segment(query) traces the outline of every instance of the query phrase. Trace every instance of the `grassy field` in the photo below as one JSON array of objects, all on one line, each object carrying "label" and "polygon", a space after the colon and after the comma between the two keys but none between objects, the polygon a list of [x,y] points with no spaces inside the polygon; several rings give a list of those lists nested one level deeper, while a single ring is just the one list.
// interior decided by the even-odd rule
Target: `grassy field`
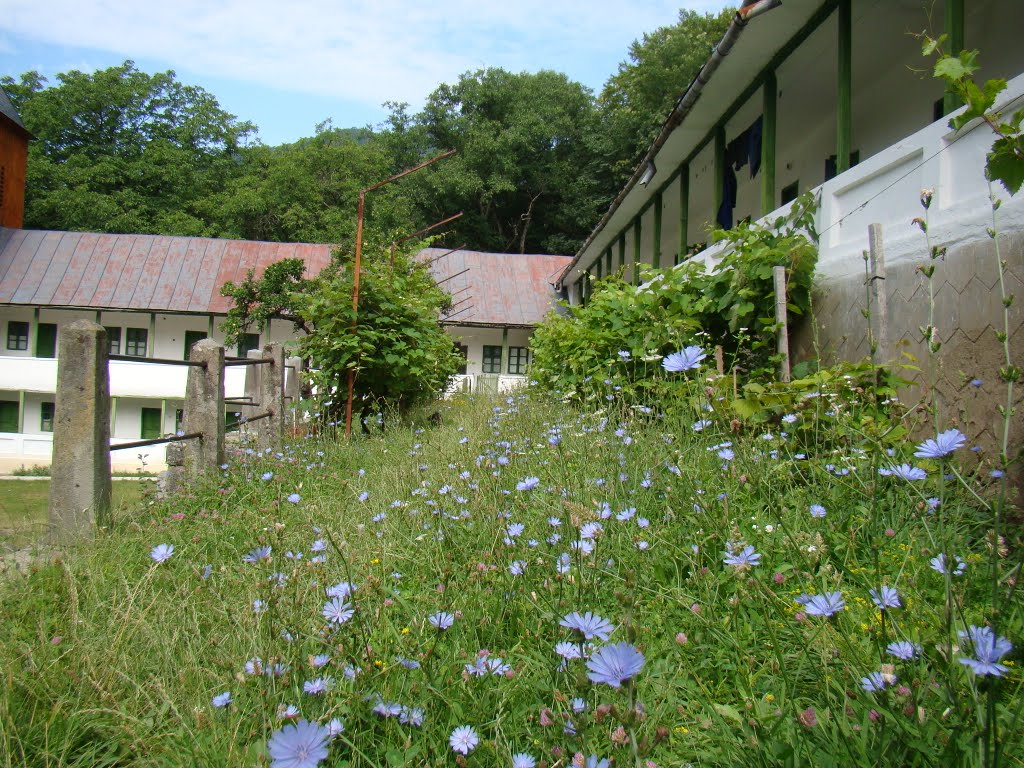
[{"label": "grassy field", "polygon": [[[50,481],[42,478],[41,480],[0,480],[0,551],[19,548],[42,540],[46,530]],[[117,481],[112,484],[113,506],[118,513],[136,506],[145,492],[152,484],[146,481]]]},{"label": "grassy field", "polygon": [[747,766],[904,766],[1021,764],[1024,746],[1019,645],[1023,635],[1017,539],[994,539],[993,485],[984,464],[960,465],[958,455],[919,459],[911,442],[893,448],[866,436],[863,412],[825,390],[800,400],[783,419],[747,426],[680,404],[577,411],[526,397],[445,405],[440,425],[395,428],[348,443],[326,435],[297,442],[278,454],[245,453],[174,501],[118,512],[112,531],[57,562],[0,584],[0,766],[440,766],[588,767]]}]

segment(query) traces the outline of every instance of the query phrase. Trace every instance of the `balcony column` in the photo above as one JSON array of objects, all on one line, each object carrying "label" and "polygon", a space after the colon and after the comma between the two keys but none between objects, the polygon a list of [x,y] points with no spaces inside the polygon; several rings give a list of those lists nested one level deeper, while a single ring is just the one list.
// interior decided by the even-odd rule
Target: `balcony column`
[{"label": "balcony column", "polygon": [[654,209],[653,238],[651,264],[652,268],[661,268],[661,249],[663,202],[663,194],[660,190],[654,197]]},{"label": "balcony column", "polygon": [[688,249],[688,223],[690,182],[689,175],[689,164],[685,163],[682,167],[679,174],[680,192],[679,227],[679,238],[678,249],[675,263],[678,264],[685,260]]}]

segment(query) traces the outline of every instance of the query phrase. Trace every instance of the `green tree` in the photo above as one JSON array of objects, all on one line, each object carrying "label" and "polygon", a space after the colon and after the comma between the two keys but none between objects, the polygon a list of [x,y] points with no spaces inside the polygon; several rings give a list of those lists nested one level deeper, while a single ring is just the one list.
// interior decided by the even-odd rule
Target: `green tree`
[{"label": "green tree", "polygon": [[682,8],[677,24],[659,28],[631,45],[628,60],[620,63],[618,70],[605,84],[599,99],[603,127],[601,151],[618,188],[651,144],[664,121],[726,31],[735,11],[727,8],[717,14],[702,14]]},{"label": "green tree", "polygon": [[349,370],[355,371],[355,408],[364,414],[376,407],[404,408],[416,402],[438,396],[461,362],[450,337],[439,324],[441,313],[450,307],[450,297],[436,285],[426,265],[414,261],[409,253],[398,253],[393,267],[384,246],[368,246],[361,269],[359,312],[352,311],[352,255],[342,250],[335,252],[332,264],[312,279],[304,276],[304,264],[295,258],[276,263],[257,280],[252,270],[240,285],[226,284],[221,293],[236,300],[224,327],[229,344],[252,325],[262,330],[273,317],[292,320],[303,333],[296,345],[297,353],[309,361],[308,381],[333,416],[340,412],[346,397]]},{"label": "green tree", "polygon": [[462,75],[455,85],[442,84],[428,98],[424,109],[411,119],[402,105],[393,105],[391,145],[407,159],[412,148],[422,158],[439,148],[455,148],[459,153],[428,176],[411,180],[408,191],[424,220],[434,221],[458,209],[465,213],[459,224],[459,235],[471,248],[507,252],[572,253],[594,222],[600,203],[608,194],[592,182],[592,136],[598,123],[590,90],[557,72],[515,73],[493,68]]},{"label": "green tree", "polygon": [[119,66],[87,74],[75,70],[57,75],[58,85],[49,88],[38,72],[26,72],[17,82],[8,76],[0,79],[36,140],[31,144],[27,176],[25,226],[35,228],[173,234],[208,234],[202,201],[239,172],[239,151],[256,128],[222,110],[214,97],[203,89],[178,82],[172,71],[149,75],[138,70],[130,60]]},{"label": "green tree", "polygon": [[[354,240],[356,212],[359,190],[391,175],[393,163],[387,144],[371,132],[332,128],[327,122],[319,126],[315,136],[277,147],[258,145],[244,150],[244,162],[240,172],[206,202],[208,217],[218,236],[265,241],[350,243]],[[384,189],[369,199],[368,208],[377,229],[392,232],[406,228],[410,213],[399,190]]]}]

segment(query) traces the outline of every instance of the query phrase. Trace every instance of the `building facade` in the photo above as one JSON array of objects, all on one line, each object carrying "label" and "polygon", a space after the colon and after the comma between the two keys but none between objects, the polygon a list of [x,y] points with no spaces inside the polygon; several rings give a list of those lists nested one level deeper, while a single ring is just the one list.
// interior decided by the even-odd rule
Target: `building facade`
[{"label": "building facade", "polygon": [[[798,333],[793,357],[858,360],[869,353],[865,309],[865,256],[869,224],[881,224],[888,275],[884,285],[889,308],[889,361],[926,358],[919,328],[929,324],[929,289],[918,266],[928,260],[929,245],[947,249],[931,284],[943,363],[937,387],[945,412],[982,441],[995,433],[996,375],[1001,347],[995,336],[1003,322],[995,249],[987,230],[994,225],[990,192],[1003,200],[996,218],[1009,293],[1024,292],[1024,193],[1012,198],[1000,185],[990,188],[984,174],[985,156],[995,137],[980,119],[953,131],[948,119],[958,106],[930,71],[935,61],[922,57],[922,29],[934,38],[944,34],[946,52],[980,49],[978,79],[1003,78],[1009,83],[995,106],[1007,116],[1024,105],[1024,54],[1011,21],[1022,18],[1018,0],[784,0],[749,0],[742,5],[726,35],[666,121],[658,138],[559,280],[571,303],[586,302],[592,280],[621,270],[627,279],[639,280],[639,264],[668,267],[692,258],[713,266],[721,249],[708,245],[713,227],[729,228],[742,219],[776,219],[801,192],[817,195],[816,227],[821,236],[814,300],[818,336]],[[920,202],[923,189],[933,194],[928,216],[929,241],[912,220],[926,215]],[[992,393],[967,388],[976,377],[992,383]],[[1024,338],[1011,332],[1014,356],[1024,355]],[[1012,330],[1024,321],[1016,304],[1009,315]]]},{"label": "building facade", "polygon": [[[58,347],[61,326],[85,318],[106,326],[111,354],[142,358],[184,360],[194,342],[207,337],[223,343],[221,324],[232,302],[219,294],[225,281],[241,282],[251,268],[260,275],[271,262],[298,257],[307,264],[307,274],[315,274],[330,262],[330,245],[265,243],[203,238],[19,230],[0,228],[0,324],[5,341],[0,353],[0,471],[48,463],[51,450]],[[426,250],[419,254],[456,303],[444,325],[466,357],[466,366],[454,389],[500,391],[525,380],[529,362],[529,341],[532,329],[553,306],[553,284],[569,257]],[[187,367],[117,360],[110,363],[112,443],[127,442],[172,433],[180,428]],[[261,333],[249,333],[226,354],[240,356],[269,342],[289,342],[295,338],[292,323],[276,319]],[[113,464],[118,470],[159,469],[163,467],[163,446],[112,453]],[[239,366],[226,369],[226,397],[243,395],[245,371]]]}]

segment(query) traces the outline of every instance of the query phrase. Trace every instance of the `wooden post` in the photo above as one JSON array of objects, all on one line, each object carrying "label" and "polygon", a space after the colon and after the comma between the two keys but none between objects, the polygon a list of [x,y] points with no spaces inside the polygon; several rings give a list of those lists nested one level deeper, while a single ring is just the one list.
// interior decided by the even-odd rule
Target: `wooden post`
[{"label": "wooden post", "polygon": [[771,71],[765,77],[762,97],[763,103],[761,159],[761,215],[766,215],[775,209],[776,155],[777,113],[777,82],[775,72]]},{"label": "wooden post", "polygon": [[689,195],[690,189],[689,164],[684,164],[679,173],[680,193],[679,226],[679,237],[678,250],[675,263],[678,264],[685,260],[688,250]]},{"label": "wooden post", "polygon": [[189,367],[184,406],[183,429],[185,433],[202,432],[202,438],[184,441],[184,466],[187,477],[193,478],[208,471],[215,471],[224,461],[225,408],[224,403],[224,347],[210,339],[204,339],[193,345],[189,360],[204,364]]},{"label": "wooden post", "polygon": [[722,345],[716,345],[715,350],[715,355],[716,369],[719,375],[724,375],[724,351]]},{"label": "wooden post", "polygon": [[642,238],[642,212],[634,218],[633,237],[633,269],[630,282],[634,285],[639,285],[640,281],[640,266]]},{"label": "wooden post", "polygon": [[626,239],[625,232],[620,234],[618,241],[618,255],[619,267],[622,272],[622,277],[625,278],[626,250]]},{"label": "wooden post", "polygon": [[869,224],[870,295],[874,308],[871,314],[876,349],[872,351],[872,361],[875,365],[890,363],[888,335],[887,294],[885,286],[886,272],[882,224]]},{"label": "wooden post", "polygon": [[272,413],[270,417],[257,422],[258,445],[263,449],[280,449],[283,443],[284,427],[284,384],[285,362],[283,345],[275,342],[264,345],[261,357],[273,361],[258,367],[264,368],[261,377],[260,410]]},{"label": "wooden post", "polygon": [[787,317],[786,271],[784,266],[774,266],[773,271],[776,301],[777,345],[777,352],[781,355],[780,368],[780,381],[789,382],[791,378]]},{"label": "wooden post", "polygon": [[94,536],[94,523],[106,524],[111,500],[108,343],[105,329],[92,321],[80,320],[63,327],[60,334],[49,506],[50,537],[56,543],[70,543]]},{"label": "wooden post", "polygon": [[655,268],[661,268],[661,263],[662,243],[661,245],[662,233],[663,201],[663,193],[659,191],[655,194],[654,201],[653,242],[652,251],[651,266]]},{"label": "wooden post", "polygon": [[837,52],[838,58],[837,75],[838,79],[837,90],[836,123],[837,128],[836,153],[836,175],[848,171],[852,146],[852,21],[851,0],[840,0],[838,8],[838,29]]},{"label": "wooden post", "polygon": [[[948,48],[947,52],[950,56],[957,57],[965,47],[964,22],[964,0],[945,0],[945,33],[948,37]],[[961,102],[958,96],[947,88],[943,100],[943,115],[948,114],[961,106]]]}]

